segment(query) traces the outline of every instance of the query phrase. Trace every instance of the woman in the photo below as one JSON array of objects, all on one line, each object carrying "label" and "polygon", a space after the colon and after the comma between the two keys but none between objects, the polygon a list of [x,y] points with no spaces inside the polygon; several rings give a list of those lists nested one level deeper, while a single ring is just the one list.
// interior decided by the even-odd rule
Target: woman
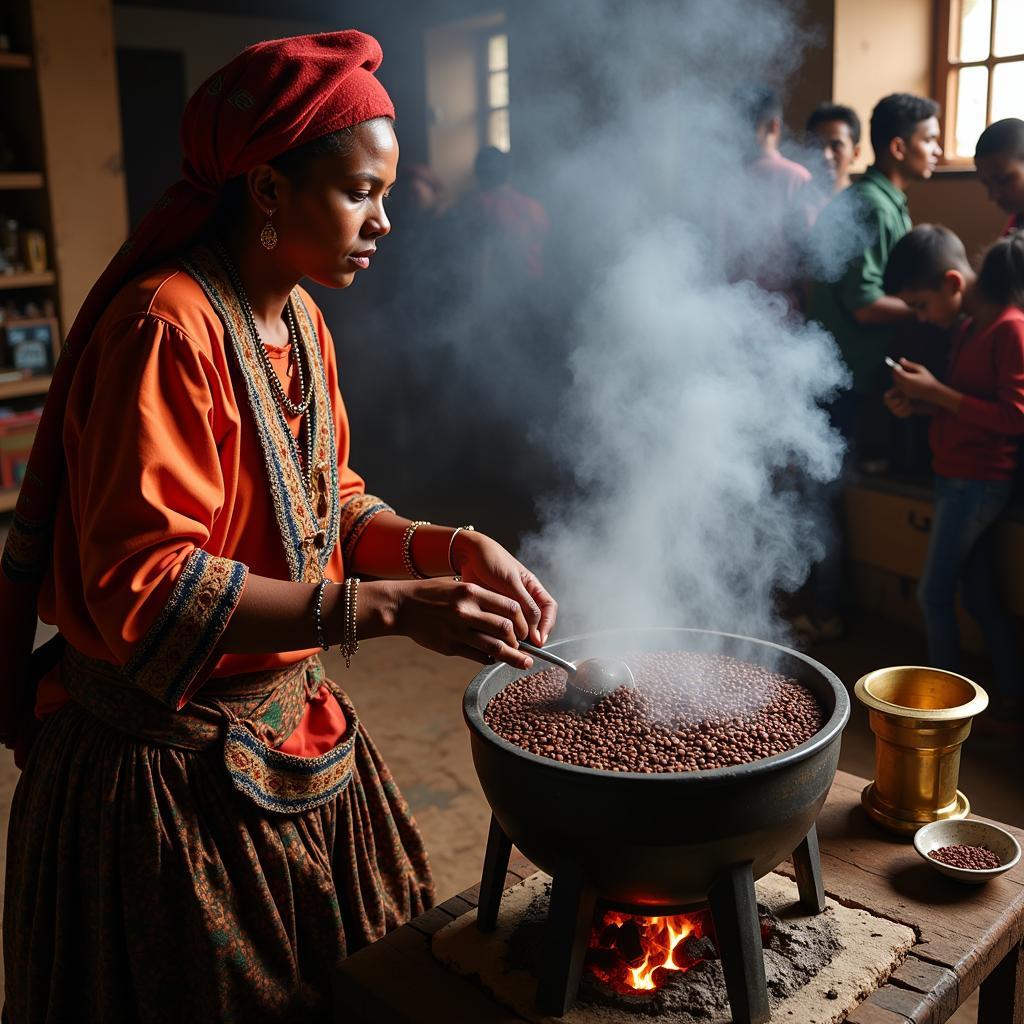
[{"label": "woman", "polygon": [[[430,906],[432,890],[426,856],[407,808],[341,690],[324,677],[316,652],[338,643],[349,660],[364,638],[401,633],[434,650],[529,667],[518,639],[547,640],[556,606],[537,579],[495,542],[474,531],[409,522],[368,494],[348,463],[348,432],[329,332],[299,278],[345,288],[369,265],[377,240],[391,227],[383,208],[399,158],[390,99],[373,74],[382,57],[376,41],[356,31],[266,42],[247,50],[207,81],[190,101],[182,123],[186,180],[171,190],[109,266],[76,319],[53,383],[4,559],[4,651],[17,685],[5,694],[4,734],[25,753],[27,709],[41,720],[12,809],[5,900],[6,1020],[309,1021],[327,1015],[331,972],[342,957]],[[62,640],[26,665],[36,608]]]}]

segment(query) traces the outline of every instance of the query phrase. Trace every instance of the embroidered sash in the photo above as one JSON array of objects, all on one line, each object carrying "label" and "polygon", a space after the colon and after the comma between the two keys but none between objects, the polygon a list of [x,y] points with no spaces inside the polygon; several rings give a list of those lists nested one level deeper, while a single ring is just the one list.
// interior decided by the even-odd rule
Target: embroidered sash
[{"label": "embroidered sash", "polygon": [[[208,680],[200,696],[189,702],[182,711],[174,711],[128,683],[117,666],[91,658],[67,646],[61,665],[61,680],[77,704],[113,728],[143,742],[196,751],[210,749],[221,743],[225,767],[235,789],[263,810],[283,814],[300,814],[328,802],[344,790],[352,776],[359,723],[354,710],[344,693],[325,677],[322,665],[316,656],[278,670]],[[273,749],[298,726],[309,700],[326,683],[346,714],[347,729],[337,747],[315,758],[304,758]]]},{"label": "embroidered sash", "polygon": [[307,428],[312,434],[312,461],[304,475],[295,438],[273,392],[257,346],[263,343],[250,332],[242,304],[220,260],[208,246],[196,246],[182,262],[184,269],[197,281],[224,324],[244,385],[263,454],[270,492],[292,581],[320,582],[339,535],[339,489],[336,442],[330,396],[316,332],[310,315],[297,290],[290,295],[303,352],[312,377],[312,397],[307,414]]}]

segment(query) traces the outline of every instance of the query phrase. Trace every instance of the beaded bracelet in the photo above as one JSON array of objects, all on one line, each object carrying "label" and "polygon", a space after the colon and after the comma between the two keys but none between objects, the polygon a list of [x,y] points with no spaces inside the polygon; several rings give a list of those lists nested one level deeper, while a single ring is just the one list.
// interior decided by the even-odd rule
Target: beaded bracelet
[{"label": "beaded bracelet", "polygon": [[448,562],[452,575],[458,577],[459,573],[454,566],[452,559],[453,548],[455,539],[458,534],[463,531],[468,532],[474,532],[474,526],[470,525],[464,525],[456,528],[450,538],[448,553]]},{"label": "beaded bracelet", "polygon": [[325,651],[328,650],[329,646],[325,639],[323,628],[322,615],[322,609],[323,595],[326,588],[332,581],[325,578],[319,584],[316,592],[315,605],[315,620],[316,636],[317,642],[321,649]]},{"label": "beaded bracelet", "polygon": [[357,636],[357,611],[358,589],[360,581],[358,577],[348,577],[344,585],[344,627],[343,638],[340,648],[341,653],[345,659],[346,668],[351,668],[351,659],[357,652],[359,646]]},{"label": "beaded bracelet", "polygon": [[411,545],[414,533],[419,526],[432,525],[426,521],[412,521],[404,532],[402,546],[403,565],[408,575],[413,578],[422,580],[430,578],[418,571],[413,561],[411,553]]}]

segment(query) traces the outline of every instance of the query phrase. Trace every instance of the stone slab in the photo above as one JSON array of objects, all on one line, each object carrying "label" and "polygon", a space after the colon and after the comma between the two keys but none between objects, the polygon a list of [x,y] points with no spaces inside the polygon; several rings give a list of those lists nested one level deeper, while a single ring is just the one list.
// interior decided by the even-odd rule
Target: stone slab
[{"label": "stone slab", "polygon": [[[505,956],[509,940],[526,913],[542,899],[550,883],[550,877],[538,872],[504,893],[496,931],[484,936],[475,927],[476,910],[464,914],[433,935],[432,952],[443,964],[460,975],[477,977],[481,985],[504,1005],[536,1024],[634,1024],[646,1018],[635,1009],[581,1002],[560,1019],[541,1015],[535,1011],[536,978],[524,968],[510,966]],[[900,965],[916,938],[913,929],[861,910],[845,907],[830,899],[827,903],[828,926],[838,938],[842,950],[805,984],[787,997],[772,996],[772,1020],[809,1024],[837,1024]],[[795,882],[772,872],[757,883],[758,900],[789,926],[805,923],[810,934],[821,929],[824,922],[799,911]],[[684,1010],[657,1017],[673,1024],[698,1024],[697,1018]],[[728,1011],[700,1019],[699,1024],[730,1024]],[[770,988],[774,967],[766,956]]]}]

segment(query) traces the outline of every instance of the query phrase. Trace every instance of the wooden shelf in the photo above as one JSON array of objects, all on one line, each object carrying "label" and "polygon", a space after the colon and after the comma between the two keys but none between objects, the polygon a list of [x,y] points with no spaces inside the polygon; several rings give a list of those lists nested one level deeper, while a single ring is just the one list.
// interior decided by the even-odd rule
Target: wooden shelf
[{"label": "wooden shelf", "polygon": [[18,397],[47,394],[52,378],[48,375],[27,377],[17,380],[0,381],[0,401]]},{"label": "wooden shelf", "polygon": [[0,172],[0,190],[35,190],[44,188],[44,178],[41,172]]},{"label": "wooden shelf", "polygon": [[28,54],[22,53],[0,52],[0,69],[28,69],[32,67],[32,57]]},{"label": "wooden shelf", "polygon": [[19,490],[0,490],[0,512],[12,511],[15,507],[17,502]]},{"label": "wooden shelf", "polygon": [[0,290],[48,286],[55,283],[56,277],[53,271],[45,271],[37,273],[0,274]]}]

